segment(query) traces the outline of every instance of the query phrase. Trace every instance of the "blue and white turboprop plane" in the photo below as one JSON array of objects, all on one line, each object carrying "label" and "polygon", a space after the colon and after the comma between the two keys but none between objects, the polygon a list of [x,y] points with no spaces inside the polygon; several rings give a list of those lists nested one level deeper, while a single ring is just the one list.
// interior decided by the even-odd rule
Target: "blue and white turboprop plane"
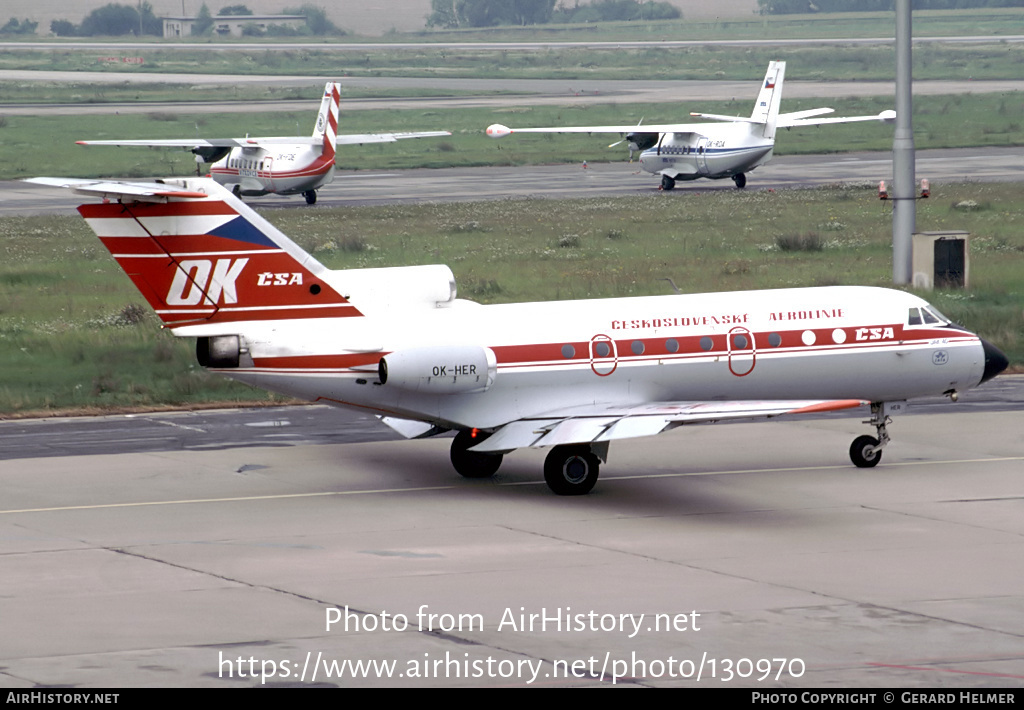
[{"label": "blue and white turboprop plane", "polygon": [[522,133],[620,133],[629,146],[631,159],[634,151],[641,151],[640,164],[644,171],[661,175],[661,189],[672,190],[677,181],[684,180],[732,178],[737,188],[745,187],[747,173],[770,160],[772,156],[777,130],[834,123],[869,121],[893,121],[896,111],[889,110],[870,116],[819,118],[834,111],[830,108],[820,108],[783,114],[779,113],[785,73],[785,61],[771,61],[750,118],[701,113],[690,113],[695,117],[721,122],[632,126],[597,126],[530,128],[512,128],[494,123],[486,129],[486,135],[496,138]]},{"label": "blue and white turboprop plane", "polygon": [[684,424],[829,411],[869,405],[876,436],[861,435],[850,445],[850,458],[859,468],[877,465],[888,442],[887,423],[911,398],[944,395],[954,398],[1005,370],[1008,360],[997,348],[952,322],[918,296],[893,289],[848,286],[493,305],[457,299],[453,273],[443,265],[329,270],[215,181],[201,178],[135,183],[38,177],[29,182],[69,188],[97,199],[78,210],[174,335],[196,339],[198,363],[214,372],[289,396],[370,412],[410,439],[455,430],[450,457],[455,469],[465,477],[489,477],[497,471],[503,455],[522,447],[551,447],[543,471],[551,490],[564,496],[591,491],[613,440],[657,434]]}]

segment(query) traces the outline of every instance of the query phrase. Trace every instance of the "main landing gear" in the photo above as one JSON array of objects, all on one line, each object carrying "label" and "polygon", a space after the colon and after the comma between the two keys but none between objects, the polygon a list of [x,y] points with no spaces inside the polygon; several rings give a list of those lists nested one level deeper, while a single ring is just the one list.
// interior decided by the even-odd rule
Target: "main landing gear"
[{"label": "main landing gear", "polygon": [[743,189],[746,184],[746,178],[744,173],[738,173],[734,175],[733,174],[732,178],[734,182],[737,189]]},{"label": "main landing gear", "polygon": [[582,495],[591,491],[597,482],[599,471],[600,461],[588,445],[564,445],[554,447],[545,459],[544,470],[545,479],[550,489],[558,495]]},{"label": "main landing gear", "polygon": [[903,411],[904,402],[883,402],[871,404],[872,418],[864,423],[875,426],[878,436],[863,435],[856,438],[850,448],[850,459],[858,468],[868,468],[876,466],[881,460],[883,448],[889,443],[890,439],[885,426],[892,421],[888,414]]},{"label": "main landing gear", "polygon": [[495,454],[474,452],[467,449],[480,443],[486,438],[487,434],[473,430],[464,430],[459,432],[453,440],[450,452],[451,463],[457,472],[465,478],[487,478],[493,476],[500,466],[503,458],[503,454]]},{"label": "main landing gear", "polygon": [[[544,475],[549,488],[558,495],[582,495],[591,491],[598,480],[600,460],[590,446],[585,444],[555,446],[545,459]],[[488,435],[484,432],[465,430],[457,434],[451,445],[450,458],[453,466],[459,474],[467,478],[487,478],[495,475],[502,462],[503,454],[473,452],[468,450],[483,441]]]},{"label": "main landing gear", "polygon": [[673,190],[675,186],[675,179],[667,175],[663,174],[661,180],[661,190],[668,191]]},{"label": "main landing gear", "polygon": [[308,190],[302,193],[308,205],[314,205],[317,200],[317,194],[315,190]]}]

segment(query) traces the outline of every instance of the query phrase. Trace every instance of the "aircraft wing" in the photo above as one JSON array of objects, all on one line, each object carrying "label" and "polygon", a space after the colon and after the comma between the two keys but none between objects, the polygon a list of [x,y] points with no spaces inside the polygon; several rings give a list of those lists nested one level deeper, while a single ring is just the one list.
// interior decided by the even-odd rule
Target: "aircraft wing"
[{"label": "aircraft wing", "polygon": [[407,132],[391,133],[369,134],[340,134],[336,136],[336,144],[343,145],[363,144],[393,142],[404,139],[451,136],[450,131],[427,131],[425,132]]},{"label": "aircraft wing", "polygon": [[700,130],[696,124],[662,124],[614,126],[545,127],[541,128],[512,128],[499,124],[492,124],[485,131],[488,136],[494,138],[500,138],[515,133],[618,133],[622,134],[635,133],[685,133]]},{"label": "aircraft wing", "polygon": [[816,109],[786,114],[778,114],[776,128],[785,128],[838,123],[845,123],[865,121],[878,121],[891,122],[896,118],[896,112],[892,110],[885,110],[876,115],[872,115],[848,117],[838,117],[820,118],[815,116],[825,113],[831,113],[832,109]]},{"label": "aircraft wing", "polygon": [[681,425],[724,420],[825,412],[857,407],[866,403],[859,400],[802,400],[772,401],[672,402],[639,405],[625,408],[596,406],[561,414],[513,421],[497,429],[494,434],[469,450],[481,452],[503,452],[518,448],[606,442],[617,439],[654,435]]},{"label": "aircraft wing", "polygon": [[321,141],[311,137],[255,137],[253,138],[195,139],[123,140],[101,140],[75,141],[80,145],[131,146],[158,147],[179,147],[192,149],[196,147],[229,148],[239,147],[246,148],[254,148],[273,145],[320,145]]}]

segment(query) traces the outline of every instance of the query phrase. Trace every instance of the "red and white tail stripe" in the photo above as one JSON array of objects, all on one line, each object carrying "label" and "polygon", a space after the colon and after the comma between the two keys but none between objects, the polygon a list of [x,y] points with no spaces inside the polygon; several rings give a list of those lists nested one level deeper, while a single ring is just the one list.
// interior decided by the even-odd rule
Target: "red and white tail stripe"
[{"label": "red and white tail stripe", "polygon": [[313,134],[314,139],[323,139],[323,150],[322,159],[330,159],[332,164],[335,156],[337,131],[339,123],[340,103],[340,83],[327,83],[324,93]]},{"label": "red and white tail stripe", "polygon": [[201,188],[210,195],[201,197],[170,197],[158,202],[130,201],[82,205],[78,210],[167,326],[174,327],[188,324],[356,316],[363,315],[328,283],[329,270],[262,218],[210,180]]}]

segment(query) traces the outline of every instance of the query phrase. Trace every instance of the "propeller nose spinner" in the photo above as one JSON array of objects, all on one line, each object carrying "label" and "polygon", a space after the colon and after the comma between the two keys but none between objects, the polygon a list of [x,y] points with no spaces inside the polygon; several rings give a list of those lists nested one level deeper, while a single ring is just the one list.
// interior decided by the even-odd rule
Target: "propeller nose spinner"
[{"label": "propeller nose spinner", "polygon": [[1000,373],[1008,367],[1009,361],[1006,355],[997,348],[985,340],[981,339],[985,358],[985,362],[983,374],[979,384],[983,383],[991,379]]}]

